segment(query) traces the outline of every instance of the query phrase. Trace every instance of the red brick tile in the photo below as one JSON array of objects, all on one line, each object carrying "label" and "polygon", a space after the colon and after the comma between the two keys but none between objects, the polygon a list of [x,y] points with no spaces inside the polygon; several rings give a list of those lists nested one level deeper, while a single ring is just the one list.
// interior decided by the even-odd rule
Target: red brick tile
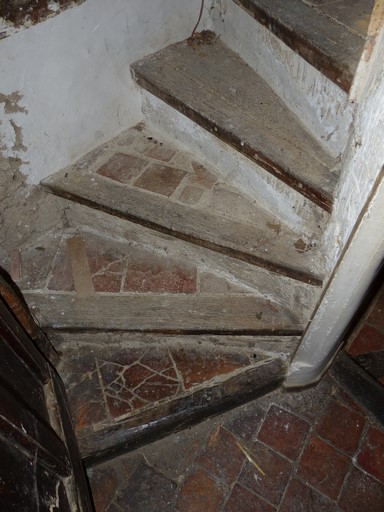
[{"label": "red brick tile", "polygon": [[[152,358],[144,352],[136,363],[124,367],[124,358],[118,363],[108,361],[104,361],[100,366],[100,372],[110,414],[114,417],[118,417],[126,414],[133,410],[137,409],[148,403],[152,403],[165,398],[174,396],[179,391],[179,384],[174,368],[171,373],[168,366],[172,363],[167,354],[163,354],[159,351],[152,351]],[[156,369],[152,369],[142,365],[152,361]],[[166,375],[158,374],[157,371],[167,371]],[[115,354],[113,358],[118,360],[117,354]]]},{"label": "red brick tile", "polygon": [[229,498],[224,507],[223,512],[274,512],[275,508],[247,489],[240,485],[236,484]]},{"label": "red brick tile", "polygon": [[284,492],[292,471],[291,464],[285,459],[259,443],[255,443],[250,454],[251,457],[260,469],[257,469],[254,465],[247,461],[239,478],[238,483],[243,485],[275,505],[279,504]]},{"label": "red brick tile", "polygon": [[101,387],[99,381],[96,371],[91,373],[87,373],[85,378],[75,385],[70,387],[67,392],[69,404],[76,432],[78,433],[87,428],[106,420],[107,416]]},{"label": "red brick tile", "polygon": [[344,486],[342,494],[339,503],[340,510],[344,512],[383,512],[384,508],[384,485],[364,473],[357,468],[353,468]]},{"label": "red brick tile", "polygon": [[202,195],[204,191],[200,188],[195,187],[188,185],[187,185],[182,192],[179,197],[179,200],[184,203],[189,204],[197,204]]},{"label": "red brick tile", "polygon": [[174,482],[144,463],[141,463],[137,469],[125,485],[123,490],[119,494],[117,500],[121,510],[128,512],[161,512],[174,509],[172,506],[177,485]]},{"label": "red brick tile", "polygon": [[147,251],[143,251],[134,258],[130,258],[126,275],[124,287],[124,291],[129,292],[138,292],[145,293],[149,292],[156,293],[196,293],[196,267],[185,262],[152,254]]},{"label": "red brick tile", "polygon": [[201,469],[199,469],[188,475],[181,488],[177,502],[177,512],[216,512],[219,510],[224,498],[224,491],[208,473]]},{"label": "red brick tile", "polygon": [[155,140],[149,142],[149,146],[144,152],[145,155],[154,159],[160,160],[164,162],[169,162],[175,154],[176,150],[174,148],[170,147],[163,143]]},{"label": "red brick tile", "polygon": [[285,494],[279,509],[279,512],[336,512],[335,503],[305,484],[296,479],[292,479]]},{"label": "red brick tile", "polygon": [[272,405],[265,419],[258,436],[260,440],[283,455],[291,459],[295,459],[300,452],[309,429],[309,425],[304,421],[296,416],[275,405]]},{"label": "red brick tile", "polygon": [[[236,438],[243,441],[245,446],[249,449],[252,449],[255,443],[257,443],[257,435],[266,414],[266,411],[257,404],[253,402],[242,407],[241,414],[232,414],[223,424],[227,430],[234,434]],[[239,413],[240,409],[238,409]]]},{"label": "red brick tile", "polygon": [[135,389],[135,394],[141,399],[147,402],[152,403],[166,398],[170,398],[177,394],[179,390],[179,383],[172,379],[166,377],[162,375],[154,375],[148,379],[141,385]]},{"label": "red brick tile", "polygon": [[217,177],[210,172],[202,165],[197,162],[193,161],[192,166],[195,174],[191,180],[205,187],[210,188],[217,182]]},{"label": "red brick tile", "polygon": [[339,494],[351,462],[351,460],[326,443],[318,437],[313,437],[310,443],[305,449],[300,461],[298,473],[305,481],[318,490],[332,499],[336,499]]},{"label": "red brick tile", "polygon": [[360,467],[375,477],[384,482],[384,432],[371,427],[368,431],[364,442],[359,452],[357,460]]},{"label": "red brick tile", "polygon": [[384,334],[378,330],[374,327],[364,324],[356,337],[349,348],[348,351],[352,356],[356,356],[364,354],[375,351],[384,350]]},{"label": "red brick tile", "polygon": [[93,500],[95,508],[95,512],[105,512],[114,498],[118,488],[119,482],[114,469],[110,467],[99,468],[97,471],[89,471],[88,473],[90,485],[91,487]]},{"label": "red brick tile", "polygon": [[142,171],[148,162],[141,158],[121,153],[117,153],[106,163],[98,169],[97,173],[111,179],[125,184],[130,183],[132,179],[137,177]]},{"label": "red brick tile", "polygon": [[134,182],[134,186],[143,189],[165,196],[171,196],[187,173],[185,171],[167,166],[158,164],[153,164]]},{"label": "red brick tile", "polygon": [[365,419],[359,414],[349,409],[336,400],[332,400],[321,417],[316,427],[317,432],[324,438],[333,444],[337,448],[348,453],[348,454],[353,455],[357,449],[365,423]]},{"label": "red brick tile", "polygon": [[232,434],[220,427],[212,433],[208,441],[207,446],[203,453],[196,459],[197,463],[226,485],[230,486],[237,477],[241,469],[245,459],[244,455],[236,443],[235,439]]},{"label": "red brick tile", "polygon": [[213,351],[189,348],[181,348],[170,352],[183,379],[184,385],[187,389],[193,386],[210,380],[215,377],[232,372],[236,370],[251,365],[250,360],[248,356],[237,352],[221,351],[217,350]]}]

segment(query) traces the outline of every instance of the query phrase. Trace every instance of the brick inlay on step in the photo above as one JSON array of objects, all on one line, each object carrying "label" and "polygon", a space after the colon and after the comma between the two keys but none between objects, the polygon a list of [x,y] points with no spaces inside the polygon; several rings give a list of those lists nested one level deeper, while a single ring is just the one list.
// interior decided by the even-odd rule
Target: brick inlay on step
[{"label": "brick inlay on step", "polygon": [[166,196],[171,196],[187,173],[180,169],[158,164],[153,164],[134,182],[134,186]]},{"label": "brick inlay on step", "polygon": [[146,160],[122,153],[117,153],[105,164],[98,169],[97,173],[114,180],[123,183],[129,183],[134,178],[138,176],[147,164]]}]

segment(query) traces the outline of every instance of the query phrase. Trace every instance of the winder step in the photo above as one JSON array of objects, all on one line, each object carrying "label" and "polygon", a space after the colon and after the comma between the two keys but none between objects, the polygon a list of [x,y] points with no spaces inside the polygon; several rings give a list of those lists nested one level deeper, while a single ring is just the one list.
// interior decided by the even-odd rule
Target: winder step
[{"label": "winder step", "polygon": [[217,414],[265,394],[280,386],[284,377],[288,358],[297,345],[298,338],[269,338],[202,336],[170,336],[134,334],[89,333],[77,334],[60,332],[60,339],[55,346],[63,355],[58,369],[66,388],[71,412],[82,457],[87,465],[92,465],[106,459],[114,457],[165,436],[212,415]]},{"label": "winder step", "polygon": [[370,17],[374,4],[374,0],[335,0],[327,2],[320,0],[233,0],[252,15],[258,22],[264,25],[292,49],[345,91],[349,91],[363,48],[367,33]]},{"label": "winder step", "polygon": [[266,83],[235,53],[227,47],[212,33],[205,32],[199,39],[180,42],[134,63],[132,67],[138,84],[205,128],[312,201],[327,211],[331,211],[334,191],[338,180],[339,167],[335,159],[315,139]]},{"label": "winder step", "polygon": [[224,333],[282,335],[301,335],[320,292],[319,288],[296,281],[217,253],[88,208],[68,202],[65,228],[41,237],[33,243],[19,248],[22,277],[18,283],[32,311],[44,329],[79,331],[125,331],[179,333]]},{"label": "winder step", "polygon": [[227,185],[216,169],[212,169],[198,161],[191,155],[149,131],[144,125],[140,124],[91,152],[71,167],[53,175],[43,181],[42,185],[55,194],[198,245],[309,284],[321,285],[323,274],[323,260],[316,243],[320,230],[297,233],[285,226],[283,222],[236,189]]}]

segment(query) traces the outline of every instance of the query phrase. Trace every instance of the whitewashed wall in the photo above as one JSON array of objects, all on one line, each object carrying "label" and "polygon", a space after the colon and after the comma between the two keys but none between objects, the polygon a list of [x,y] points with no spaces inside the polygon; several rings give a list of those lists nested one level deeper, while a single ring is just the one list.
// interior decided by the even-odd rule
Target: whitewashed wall
[{"label": "whitewashed wall", "polygon": [[[197,19],[200,7],[200,0],[158,0],[154,1],[132,0],[86,0],[83,4],[69,9],[39,24],[19,31],[0,41],[0,157],[19,159],[23,161],[19,169],[26,176],[29,183],[34,183],[71,163],[87,151],[141,119],[140,95],[130,75],[129,64],[145,55],[176,41],[189,36]],[[204,29],[204,19],[200,27]]]}]

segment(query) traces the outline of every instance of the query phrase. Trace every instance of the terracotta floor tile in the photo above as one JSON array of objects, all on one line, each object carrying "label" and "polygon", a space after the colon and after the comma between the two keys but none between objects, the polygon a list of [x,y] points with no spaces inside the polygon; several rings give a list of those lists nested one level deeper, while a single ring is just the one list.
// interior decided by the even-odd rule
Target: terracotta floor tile
[{"label": "terracotta floor tile", "polygon": [[162,142],[155,140],[151,140],[153,141],[148,141],[148,148],[144,152],[145,155],[154,159],[160,160],[164,162],[169,162],[176,153],[176,149],[173,148]]},{"label": "terracotta floor tile", "polygon": [[278,452],[291,459],[295,459],[300,452],[309,429],[309,424],[303,420],[296,416],[275,405],[272,405],[265,419],[258,436],[260,440]]},{"label": "terracotta floor tile", "polygon": [[238,440],[242,440],[247,448],[250,449],[257,443],[257,435],[266,414],[266,411],[259,406],[256,402],[243,406],[241,415],[232,414],[224,421],[223,426],[232,433],[233,433]]},{"label": "terracotta floor tile", "polygon": [[181,349],[171,351],[173,359],[183,379],[184,385],[186,389],[211,379],[218,376],[223,375],[251,365],[249,356],[244,354],[217,350],[207,350],[188,348],[189,349],[179,348]]},{"label": "terracotta floor tile", "polygon": [[316,491],[307,485],[296,479],[292,479],[288,487],[283,500],[279,508],[279,512],[336,512],[337,508],[334,502]]},{"label": "terracotta floor tile", "polygon": [[305,449],[301,458],[298,470],[298,475],[306,482],[330,498],[335,499],[338,497],[351,462],[349,458],[343,455],[315,435]]},{"label": "terracotta floor tile", "polygon": [[357,450],[362,432],[365,424],[365,419],[359,414],[349,409],[336,400],[332,400],[321,417],[316,427],[317,432],[337,448],[351,455]]},{"label": "terracotta floor tile", "polygon": [[234,436],[224,429],[218,428],[211,434],[205,451],[196,459],[196,463],[201,466],[226,485],[229,486],[235,481],[240,471],[245,460],[245,456],[237,445]]},{"label": "terracotta floor tile", "polygon": [[201,185],[205,187],[210,188],[218,181],[217,177],[207,170],[204,166],[197,162],[193,161],[192,166],[195,174],[192,179],[192,181]]},{"label": "terracotta floor tile", "polygon": [[344,486],[342,494],[339,501],[340,510],[344,512],[383,512],[384,508],[384,485],[380,483],[354,466]]},{"label": "terracotta floor tile", "polygon": [[189,204],[197,204],[204,192],[204,190],[200,188],[188,185],[183,189],[183,190],[179,197],[179,200],[184,203]]},{"label": "terracotta floor tile", "polygon": [[253,447],[252,451],[250,455],[253,460],[257,465],[259,469],[254,465],[247,461],[239,478],[238,482],[275,505],[278,505],[282,497],[291,474],[292,470],[291,465],[288,461],[269,449],[257,442]]},{"label": "terracotta floor tile", "polygon": [[150,253],[149,251],[142,250],[130,255],[124,285],[124,291],[128,292],[153,293],[196,293],[196,278],[197,271],[194,265],[169,257],[165,257]]},{"label": "terracotta floor tile", "polygon": [[189,474],[182,485],[177,502],[177,512],[218,512],[224,499],[225,492],[207,472],[201,469],[197,469],[197,470]]},{"label": "terracotta floor tile", "polygon": [[366,471],[383,482],[384,484],[384,432],[372,427],[368,431],[364,442],[359,452],[357,459],[359,466]]},{"label": "terracotta floor tile", "polygon": [[130,183],[132,179],[137,177],[142,171],[148,163],[148,161],[144,159],[121,153],[117,153],[102,166],[97,171],[97,173],[106,177],[125,184]]},{"label": "terracotta floor tile", "polygon": [[143,189],[165,196],[171,196],[187,173],[180,169],[158,164],[153,164],[134,182],[134,186]]},{"label": "terracotta floor tile", "polygon": [[69,404],[75,428],[77,433],[96,424],[104,421],[107,419],[107,415],[101,387],[99,381],[97,372],[87,373],[85,378],[76,385],[71,387],[67,392]]},{"label": "terracotta floor tile", "polygon": [[176,489],[176,485],[174,482],[144,463],[141,463],[122,491],[116,501],[124,512],[169,512],[173,510],[173,503]]},{"label": "terracotta floor tile", "polygon": [[272,512],[276,510],[274,507],[247,489],[238,484],[236,484],[230,496],[223,509],[223,512]]},{"label": "terracotta floor tile", "polygon": [[367,324],[364,324],[361,328],[358,334],[349,348],[348,351],[352,356],[356,356],[364,354],[381,350],[384,350],[384,333],[381,332],[374,327]]},{"label": "terracotta floor tile", "polygon": [[95,512],[104,512],[107,510],[115,496],[120,483],[117,475],[114,469],[110,466],[106,466],[95,471],[89,470],[88,475],[90,484],[95,508]]}]

